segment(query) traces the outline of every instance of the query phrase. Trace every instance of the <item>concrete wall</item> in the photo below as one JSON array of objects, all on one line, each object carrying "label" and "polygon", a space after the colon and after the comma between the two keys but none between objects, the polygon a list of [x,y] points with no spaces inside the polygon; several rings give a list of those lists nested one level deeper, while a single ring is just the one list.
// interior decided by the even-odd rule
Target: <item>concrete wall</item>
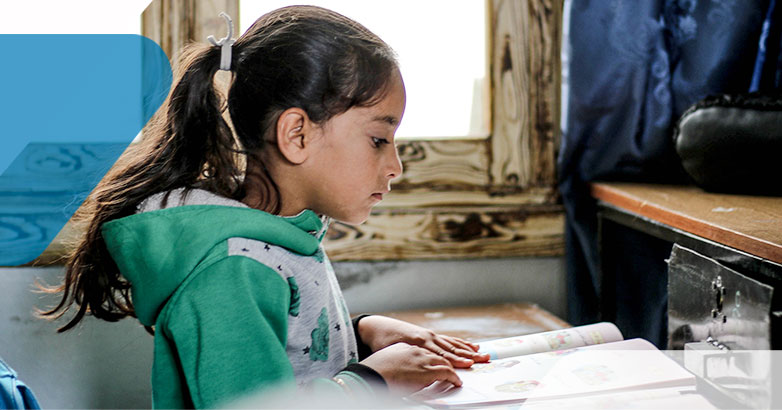
[{"label": "concrete wall", "polygon": [[[149,376],[153,351],[152,338],[133,319],[109,324],[90,317],[75,330],[62,334],[54,333],[58,324],[34,318],[33,307],[46,307],[56,301],[53,297],[32,292],[35,278],[48,283],[56,283],[63,272],[59,267],[47,268],[0,268],[0,355],[33,390],[44,408],[148,408],[150,404]],[[534,302],[562,318],[566,312],[563,258],[514,258],[508,259],[425,262],[337,263],[335,267],[351,312],[370,312],[430,307],[528,301]]]},{"label": "concrete wall", "polygon": [[56,334],[57,324],[35,318],[32,311],[36,307],[46,307],[56,300],[50,296],[44,297],[33,292],[33,281],[37,278],[49,283],[56,283],[62,268],[35,268],[11,269],[5,268],[0,271],[0,357],[18,373],[19,378],[32,388],[43,408],[116,408],[127,407],[150,408],[149,374],[152,361],[152,339],[140,325],[130,320],[110,324],[89,317],[84,326],[64,334]]},{"label": "concrete wall", "polygon": [[474,305],[523,301],[534,302],[563,319],[566,312],[564,258],[510,258],[501,259],[419,262],[342,263],[334,265],[350,312],[370,312],[422,308],[441,306]]}]

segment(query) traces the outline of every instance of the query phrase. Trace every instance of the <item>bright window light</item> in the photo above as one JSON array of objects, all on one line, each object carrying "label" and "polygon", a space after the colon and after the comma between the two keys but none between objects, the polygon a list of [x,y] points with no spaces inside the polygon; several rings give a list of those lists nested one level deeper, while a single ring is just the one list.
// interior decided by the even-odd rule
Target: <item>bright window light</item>
[{"label": "bright window light", "polygon": [[[487,97],[486,74],[486,54],[485,0],[471,0],[455,2],[451,0],[399,0],[392,2],[383,2],[360,0],[311,0],[307,3],[333,10],[357,21],[386,41],[397,53],[407,92],[407,105],[403,121],[397,133],[398,137],[456,137],[488,135],[486,112]],[[242,33],[260,16],[274,9],[293,4],[290,0],[240,0],[240,25]]]},{"label": "bright window light", "polygon": [[149,4],[151,0],[130,0],[116,1],[94,0],[27,0],[23,1],[3,1],[0,5],[0,34],[141,34],[141,13]]}]

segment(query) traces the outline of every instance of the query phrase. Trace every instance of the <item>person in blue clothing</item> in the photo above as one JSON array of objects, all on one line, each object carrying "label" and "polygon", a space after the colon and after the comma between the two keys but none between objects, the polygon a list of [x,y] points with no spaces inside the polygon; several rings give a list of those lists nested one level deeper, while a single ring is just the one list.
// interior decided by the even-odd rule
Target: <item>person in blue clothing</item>
[{"label": "person in blue clothing", "polygon": [[[328,391],[367,397],[388,388],[393,392],[411,392],[438,381],[462,384],[453,369],[489,359],[474,344],[376,314],[351,319],[321,242],[331,219],[359,225],[390,190],[390,182],[403,173],[393,137],[405,109],[405,88],[392,48],[360,24],[334,12],[317,7],[297,6],[277,10],[260,17],[235,43],[192,44],[181,57],[175,85],[142,142],[132,147],[96,189],[85,209],[87,233],[68,260],[60,304],[45,314],[59,318],[74,304],[79,309],[61,331],[73,328],[86,314],[112,322],[132,315],[155,332],[155,350],[152,379],[154,407],[213,407],[258,390],[293,384],[310,391]],[[214,77],[219,68],[230,71],[231,79],[226,100],[215,90]]]},{"label": "person in blue clothing", "polygon": [[30,388],[17,378],[16,372],[0,359],[0,409],[40,409],[38,401]]}]

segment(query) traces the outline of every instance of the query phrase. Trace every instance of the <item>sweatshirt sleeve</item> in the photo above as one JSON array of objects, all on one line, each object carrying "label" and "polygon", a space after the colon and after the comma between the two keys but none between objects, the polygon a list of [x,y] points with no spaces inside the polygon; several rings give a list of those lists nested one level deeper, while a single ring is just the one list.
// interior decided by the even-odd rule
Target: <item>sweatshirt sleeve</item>
[{"label": "sweatshirt sleeve", "polygon": [[[290,287],[274,270],[249,258],[241,256],[229,256],[196,273],[170,301],[171,307],[165,316],[164,334],[173,341],[193,406],[197,408],[215,407],[237,398],[273,387],[295,387],[294,373],[286,352],[288,311],[290,303]],[[332,378],[317,379],[312,384],[318,386],[317,391],[336,391],[343,395],[357,392],[362,396],[372,393],[372,383],[368,383],[361,374],[347,369]]]},{"label": "sweatshirt sleeve", "polygon": [[294,382],[293,371],[286,354],[287,318],[290,295],[288,285],[272,270],[248,258],[229,255],[193,275],[172,298],[165,320],[164,333],[173,343],[193,406],[197,408],[213,407],[227,401],[272,385]]},{"label": "sweatshirt sleeve", "polygon": [[370,316],[370,314],[362,314],[351,319],[357,344],[359,360],[363,360],[370,356],[373,352],[369,347],[363,340],[360,335],[359,328],[359,322],[364,318]]},{"label": "sweatshirt sleeve", "polygon": [[332,398],[340,398],[344,400],[354,400],[360,403],[367,403],[375,399],[380,395],[387,395],[388,391],[388,387],[384,379],[374,370],[369,367],[359,363],[352,363],[336,375],[330,379],[322,378],[314,379],[307,387],[308,392],[316,396],[321,396]]}]

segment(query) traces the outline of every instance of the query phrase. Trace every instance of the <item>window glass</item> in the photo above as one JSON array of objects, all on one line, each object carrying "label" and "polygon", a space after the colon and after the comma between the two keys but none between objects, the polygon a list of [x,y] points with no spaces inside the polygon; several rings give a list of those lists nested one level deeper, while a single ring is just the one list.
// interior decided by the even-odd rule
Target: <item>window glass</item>
[{"label": "window glass", "polygon": [[94,0],[27,0],[23,1],[14,0],[0,2],[0,34],[141,34],[141,13],[151,0],[130,0],[116,1]]},{"label": "window glass", "polygon": [[[397,52],[407,91],[407,105],[403,121],[397,133],[398,137],[451,137],[488,135],[486,69],[487,62],[485,17],[486,7],[485,0],[471,0],[455,2],[451,0],[399,0],[392,2],[357,0],[311,0],[306,3],[331,9],[358,21],[383,39]],[[277,8],[293,4],[290,0],[240,0],[240,25],[242,33],[262,14]]]}]

